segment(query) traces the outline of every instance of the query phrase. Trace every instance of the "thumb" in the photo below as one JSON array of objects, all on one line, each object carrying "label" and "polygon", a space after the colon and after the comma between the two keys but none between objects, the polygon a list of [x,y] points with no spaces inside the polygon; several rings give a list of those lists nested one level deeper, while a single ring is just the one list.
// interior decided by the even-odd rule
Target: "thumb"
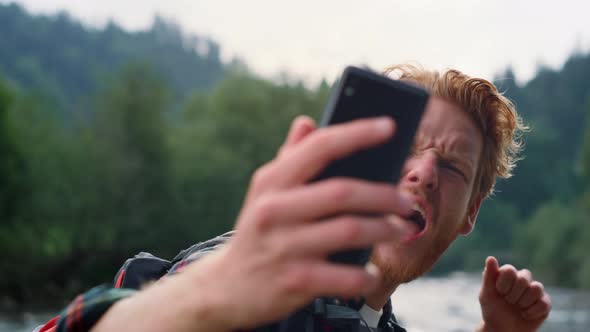
[{"label": "thumb", "polygon": [[488,294],[491,292],[495,292],[496,286],[496,282],[498,278],[499,274],[499,265],[497,260],[494,256],[490,256],[486,258],[485,267],[483,272],[482,289],[482,294]]}]

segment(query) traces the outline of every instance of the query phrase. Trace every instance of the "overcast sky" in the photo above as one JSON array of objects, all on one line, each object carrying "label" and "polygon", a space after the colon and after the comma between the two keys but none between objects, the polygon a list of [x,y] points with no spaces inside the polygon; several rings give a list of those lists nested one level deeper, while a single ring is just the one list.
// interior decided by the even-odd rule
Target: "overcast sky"
[{"label": "overcast sky", "polygon": [[236,56],[241,58],[255,71],[267,77],[275,77],[279,71],[286,71],[313,83],[324,76],[332,80],[345,65],[365,63],[376,69],[398,62],[415,61],[432,68],[453,67],[464,71],[471,75],[489,78],[507,66],[512,65],[520,82],[529,79],[540,65],[558,68],[574,49],[590,50],[590,1],[582,0],[404,0],[294,0],[290,1],[276,0],[125,0],[22,0],[18,2],[34,13],[54,13],[63,9],[90,25],[101,26],[111,19],[128,29],[140,29],[148,27],[156,14],[175,20],[186,32],[210,37],[220,43],[224,60]]}]

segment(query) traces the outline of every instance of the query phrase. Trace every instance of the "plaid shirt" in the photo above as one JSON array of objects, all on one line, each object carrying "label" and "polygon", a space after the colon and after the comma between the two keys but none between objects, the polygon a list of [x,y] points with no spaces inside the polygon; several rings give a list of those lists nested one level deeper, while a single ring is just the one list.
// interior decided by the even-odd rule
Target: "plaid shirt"
[{"label": "plaid shirt", "polygon": [[[32,332],[84,332],[90,330],[113,304],[122,299],[132,295],[138,291],[139,286],[133,286],[137,289],[123,288],[128,264],[134,259],[130,259],[123,266],[115,277],[114,288],[109,286],[98,286],[83,294],[79,295],[58,315],[44,325],[37,328]],[[151,278],[155,280],[180,272],[192,262],[217,248],[233,235],[233,232],[228,232],[213,239],[196,244],[187,249],[182,251],[170,262],[162,260],[150,254],[144,253],[138,254],[135,259],[156,259],[162,261],[164,269],[160,272],[158,270],[152,271]],[[406,332],[396,321],[391,312],[391,302],[388,302],[384,308],[384,314],[379,325],[392,332]]]}]

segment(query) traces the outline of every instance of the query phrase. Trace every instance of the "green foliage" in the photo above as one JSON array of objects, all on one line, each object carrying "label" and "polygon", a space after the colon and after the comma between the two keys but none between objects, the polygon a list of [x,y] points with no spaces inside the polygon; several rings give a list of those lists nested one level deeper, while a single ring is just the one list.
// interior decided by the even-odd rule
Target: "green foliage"
[{"label": "green foliage", "polygon": [[[584,177],[587,183],[590,178],[590,116],[586,116],[586,129],[584,135],[579,157],[578,166],[578,170],[580,174]],[[588,99],[586,110],[586,114],[590,114],[590,98]]]},{"label": "green foliage", "polygon": [[21,155],[17,148],[12,131],[12,127],[9,122],[8,115],[9,110],[12,106],[14,99],[14,93],[0,77],[0,177],[0,225],[12,222],[18,209],[21,205],[24,198],[26,188],[25,187],[23,173],[22,175],[23,160]]},{"label": "green foliage", "polygon": [[84,98],[96,90],[98,81],[130,61],[143,61],[150,64],[173,88],[174,93],[181,100],[195,89],[210,88],[221,79],[224,73],[224,67],[221,62],[219,45],[210,39],[193,35],[189,36],[183,35],[175,23],[166,21],[157,16],[150,30],[128,33],[112,22],[102,30],[92,29],[85,27],[65,13],[61,13],[55,16],[30,16],[17,4],[0,5],[0,71],[19,85],[29,90],[43,91],[56,100],[64,113],[80,111],[78,106],[85,105]]},{"label": "green foliage", "polygon": [[[1,229],[0,248],[11,259],[0,264],[2,271],[15,271],[0,277],[0,289],[9,290],[12,297],[25,300],[30,299],[32,290],[51,293],[56,290],[66,291],[60,297],[109,279],[124,259],[140,250],[147,250],[169,258],[179,250],[193,243],[230,229],[235,221],[250,175],[256,167],[272,158],[284,136],[292,119],[297,115],[306,113],[316,117],[326,101],[329,90],[326,84],[315,90],[305,89],[301,83],[277,84],[263,80],[243,71],[230,75],[208,95],[197,91],[180,114],[168,112],[174,108],[170,91],[164,80],[146,65],[137,63],[128,66],[104,84],[104,90],[93,98],[95,106],[91,118],[76,122],[74,126],[64,124],[55,113],[43,108],[43,97],[29,96],[21,98],[11,113],[18,148],[26,162],[26,176],[33,182],[32,194],[24,209],[19,211],[17,222]],[[18,269],[21,261],[35,262],[29,269]],[[31,268],[40,273],[31,274]]]},{"label": "green foliage", "polygon": [[558,202],[550,202],[541,206],[531,218],[529,222],[520,229],[519,239],[516,244],[521,256],[519,260],[529,263],[533,269],[545,277],[549,283],[565,285],[571,287],[582,286],[579,278],[583,276],[580,264],[585,256],[581,250],[587,246],[587,233],[588,214],[573,205],[566,206]]},{"label": "green foliage", "polygon": [[[200,215],[201,227],[209,237],[230,228],[240,207],[247,184],[252,173],[257,167],[271,159],[284,138],[291,120],[296,116],[302,114],[317,116],[327,99],[329,88],[325,85],[314,91],[307,90],[299,82],[293,85],[285,84],[277,84],[257,78],[245,72],[235,72],[227,77],[217,88],[207,95],[197,92],[189,101],[184,111],[182,120],[171,139],[174,152],[176,195],[184,205],[177,210],[191,212],[183,218],[188,225],[191,215]],[[207,220],[217,220],[213,224]]]},{"label": "green foliage", "polygon": [[509,98],[514,100],[519,112],[532,129],[524,138],[526,144],[525,159],[520,162],[513,178],[500,184],[498,188],[502,199],[515,203],[525,216],[529,216],[543,202],[557,198],[563,201],[573,200],[583,189],[575,167],[585,130],[586,114],[585,108],[590,100],[590,82],[587,78],[590,74],[590,55],[574,54],[568,60],[560,71],[541,68],[535,77],[525,85],[521,87],[515,84],[513,75],[510,70],[499,76],[496,82]]},{"label": "green foliage", "polygon": [[433,271],[433,273],[441,273],[459,269],[478,270],[482,268],[486,257],[492,254],[496,255],[502,262],[513,262],[514,258],[512,252],[513,235],[512,231],[518,225],[524,223],[519,214],[518,208],[513,204],[497,199],[494,197],[484,202],[479,213],[474,230],[467,236],[458,238],[443,256]]}]

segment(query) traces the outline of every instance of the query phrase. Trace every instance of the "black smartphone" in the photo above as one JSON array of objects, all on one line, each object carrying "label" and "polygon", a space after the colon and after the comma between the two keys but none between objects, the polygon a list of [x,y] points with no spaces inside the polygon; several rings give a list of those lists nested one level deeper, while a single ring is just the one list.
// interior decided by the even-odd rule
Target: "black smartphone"
[{"label": "black smartphone", "polygon": [[[396,183],[399,179],[400,173],[414,140],[414,136],[429,97],[425,90],[398,80],[394,80],[371,71],[355,67],[347,67],[344,71],[330,98],[323,115],[320,126],[327,126],[357,119],[384,116],[391,116],[396,121],[396,131],[394,136],[383,144],[364,150],[340,160],[331,163],[314,181],[320,180],[332,177],[350,177],[373,181]],[[334,262],[347,264],[364,265],[368,262],[373,248],[364,248],[335,253],[328,258]]]}]

